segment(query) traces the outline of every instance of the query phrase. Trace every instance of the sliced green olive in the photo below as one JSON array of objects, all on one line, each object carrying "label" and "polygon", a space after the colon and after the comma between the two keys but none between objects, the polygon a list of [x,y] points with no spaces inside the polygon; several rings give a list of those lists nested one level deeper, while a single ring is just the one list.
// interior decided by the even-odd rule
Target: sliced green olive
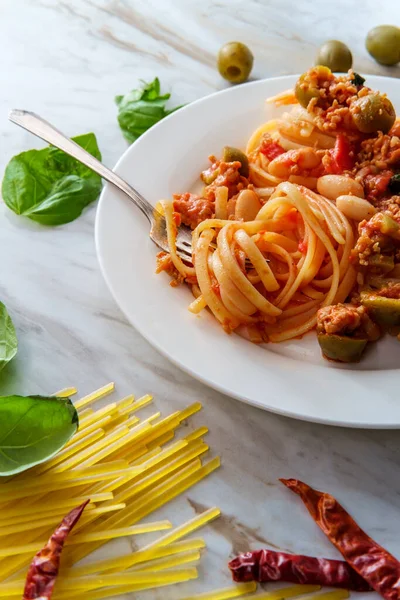
[{"label": "sliced green olive", "polygon": [[381,64],[390,66],[397,64],[400,60],[400,28],[392,25],[382,25],[376,27],[369,31],[366,40],[366,47],[368,51],[375,60]]},{"label": "sliced green olive", "polygon": [[379,269],[383,273],[388,273],[393,270],[394,266],[394,256],[387,256],[380,254],[374,254],[369,257],[368,262],[369,266],[375,267]]},{"label": "sliced green olive", "polygon": [[361,304],[366,307],[371,318],[379,324],[385,327],[400,325],[400,300],[396,299],[383,297],[370,292],[361,292]]},{"label": "sliced green olive", "polygon": [[391,128],[396,118],[396,114],[393,106],[389,99],[377,93],[372,93],[359,98],[352,103],[350,109],[354,123],[358,130],[364,133],[373,133],[380,131],[387,133]]},{"label": "sliced green olive", "polygon": [[252,53],[246,45],[240,42],[229,42],[222,46],[218,53],[217,62],[218,70],[223,78],[232,83],[241,83],[247,80],[252,70],[254,58]]},{"label": "sliced green olive", "polygon": [[379,230],[382,234],[397,238],[399,233],[399,224],[387,214],[383,213],[381,217]]},{"label": "sliced green olive", "polygon": [[201,172],[201,178],[203,182],[207,185],[211,185],[220,173],[220,169],[218,168],[214,169],[210,167],[210,168],[207,169]]},{"label": "sliced green olive", "polygon": [[297,81],[295,85],[295,95],[299,103],[306,109],[310,101],[314,98],[320,98],[319,84],[320,82],[330,78],[332,75],[331,70],[327,67],[322,65],[318,65],[302,74]]},{"label": "sliced green olive", "polygon": [[237,148],[229,146],[225,146],[223,149],[222,160],[226,162],[233,162],[237,161],[241,163],[241,167],[239,171],[242,176],[247,177],[249,176],[249,165],[248,158],[244,152]]},{"label": "sliced green olive", "polygon": [[340,41],[336,40],[331,40],[324,43],[319,50],[315,62],[316,65],[323,65],[329,68],[332,72],[346,72],[351,68],[353,60],[352,54],[347,45]]},{"label": "sliced green olive", "polygon": [[318,334],[318,341],[323,355],[332,360],[346,363],[359,361],[364,350],[369,340],[362,338],[355,338],[331,334]]}]

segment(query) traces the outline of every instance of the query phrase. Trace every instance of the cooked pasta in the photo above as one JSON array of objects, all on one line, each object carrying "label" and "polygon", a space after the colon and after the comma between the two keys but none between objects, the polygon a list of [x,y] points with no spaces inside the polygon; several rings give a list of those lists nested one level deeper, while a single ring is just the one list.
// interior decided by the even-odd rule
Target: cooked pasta
[{"label": "cooked pasta", "polygon": [[[393,232],[386,233],[379,225],[382,214],[387,214],[395,224],[400,220],[400,197],[393,193],[394,185],[400,185],[400,145],[400,123],[396,122],[390,101],[362,84],[362,78],[350,71],[347,76],[335,77],[326,67],[315,67],[300,77],[294,92],[286,92],[272,99],[277,105],[294,105],[280,117],[261,125],[249,139],[245,152],[229,147],[224,148],[222,159],[210,156],[211,166],[200,174],[205,186],[202,195],[188,193],[175,195],[173,202],[163,201],[159,204],[166,217],[170,254],[161,253],[158,258],[158,271],[166,270],[173,278],[174,286],[183,281],[191,286],[195,299],[188,308],[195,314],[208,308],[227,333],[235,331],[255,342],[280,342],[301,336],[317,326],[320,342],[337,342],[332,336],[368,341],[377,340],[381,331],[364,305],[361,294],[371,283],[371,277],[378,276],[381,288],[387,288],[382,278],[395,269],[400,256],[399,245]],[[176,248],[177,225],[182,222],[192,228],[193,265],[181,259]],[[348,361],[345,355],[335,356],[325,345],[324,354],[329,358]],[[392,244],[380,243],[379,235],[389,235]],[[379,223],[368,230],[365,223]],[[400,299],[400,282],[395,300]],[[368,239],[360,245],[362,235]]]}]

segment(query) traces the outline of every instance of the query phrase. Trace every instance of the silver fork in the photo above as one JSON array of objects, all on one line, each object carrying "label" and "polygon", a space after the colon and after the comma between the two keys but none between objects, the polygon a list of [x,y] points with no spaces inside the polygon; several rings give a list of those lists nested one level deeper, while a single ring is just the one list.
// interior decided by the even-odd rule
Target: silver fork
[{"label": "silver fork", "polygon": [[[151,227],[149,235],[153,242],[164,251],[169,252],[169,247],[167,239],[166,224],[164,216],[158,211],[136,190],[114,172],[109,169],[84,149],[62,133],[48,122],[32,112],[23,110],[13,109],[9,115],[9,120],[63,151],[85,165],[124,193],[142,212],[147,218]],[[182,224],[178,229],[177,240],[177,252],[181,258],[187,262],[192,264],[192,231]]]}]

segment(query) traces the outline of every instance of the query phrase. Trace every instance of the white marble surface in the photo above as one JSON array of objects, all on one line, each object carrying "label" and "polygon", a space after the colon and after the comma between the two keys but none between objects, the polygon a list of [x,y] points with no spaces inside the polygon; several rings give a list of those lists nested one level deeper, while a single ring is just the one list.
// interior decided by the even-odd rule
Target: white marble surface
[{"label": "white marble surface", "polygon": [[[167,412],[201,399],[205,411],[193,421],[211,426],[210,444],[223,457],[223,469],[162,512],[178,522],[194,513],[188,498],[204,506],[220,505],[225,516],[205,533],[210,547],[202,563],[200,580],[193,584],[143,596],[177,600],[192,590],[204,590],[230,583],[225,561],[234,552],[263,545],[312,554],[337,556],[294,497],[276,482],[279,476],[294,476],[334,493],[378,541],[400,557],[399,498],[400,441],[398,432],[355,431],[303,423],[264,413],[211,391],[175,368],[146,343],[128,323],[113,302],[99,272],[94,249],[93,225],[96,208],[93,204],[74,224],[46,230],[11,214],[4,206],[0,207],[0,239],[1,257],[0,296],[13,316],[20,343],[18,356],[0,375],[0,392],[47,393],[74,383],[83,393],[114,379],[119,392],[154,393],[157,407]],[[353,48],[356,67],[359,71],[400,76],[400,68],[385,69],[372,62],[362,44],[368,28],[381,23],[400,23],[400,4],[395,0],[327,1],[323,0],[247,0],[125,0],[1,0],[0,9],[0,171],[15,153],[40,145],[36,139],[7,122],[7,111],[13,107],[34,110],[71,135],[95,131],[106,164],[113,165],[126,146],[117,124],[113,97],[134,87],[139,79],[151,79],[157,74],[176,103],[190,101],[224,87],[214,67],[214,54],[223,42],[236,38],[250,44],[256,57],[254,77],[265,77],[302,71],[311,63],[316,47],[328,38],[340,38]]]}]

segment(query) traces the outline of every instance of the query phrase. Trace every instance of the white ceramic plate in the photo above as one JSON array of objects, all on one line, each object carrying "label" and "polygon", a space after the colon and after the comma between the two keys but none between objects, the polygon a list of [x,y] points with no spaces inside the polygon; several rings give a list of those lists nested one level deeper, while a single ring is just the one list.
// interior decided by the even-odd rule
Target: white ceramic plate
[{"label": "white ceramic plate", "polygon": [[[400,345],[395,338],[388,338],[375,345],[359,365],[343,367],[323,361],[314,332],[301,339],[282,344],[254,345],[235,335],[226,335],[207,311],[196,317],[186,309],[193,296],[186,287],[170,288],[167,274],[155,275],[155,260],[157,249],[148,237],[149,227],[145,216],[108,183],[101,194],[96,223],[96,247],[103,275],[117,303],[130,321],[148,341],[178,366],[206,384],[233,397],[271,411],[306,420],[330,424],[359,427],[390,428],[400,427],[400,399],[398,391],[400,356]],[[173,114],[151,129],[127,150],[114,169],[154,204],[159,199],[192,189],[201,170],[206,167],[208,154],[219,155],[224,144],[243,148],[254,128],[279,113],[278,109],[264,103],[266,98],[293,86],[297,77],[291,76],[255,82],[228,89],[195,102]],[[367,82],[371,87],[386,92],[400,111],[400,81],[393,79],[369,76]]]}]

